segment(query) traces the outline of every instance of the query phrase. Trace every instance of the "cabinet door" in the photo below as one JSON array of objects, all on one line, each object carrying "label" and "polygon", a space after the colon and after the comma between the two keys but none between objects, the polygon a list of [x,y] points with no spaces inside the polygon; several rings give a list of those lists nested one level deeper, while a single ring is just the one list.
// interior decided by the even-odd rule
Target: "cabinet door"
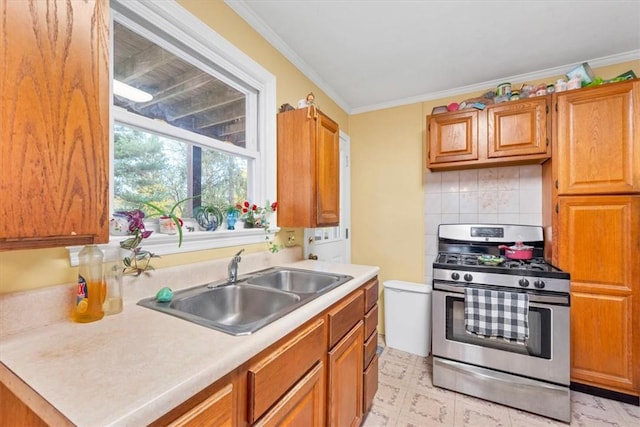
[{"label": "cabinet door", "polygon": [[605,86],[566,92],[557,95],[557,128],[558,166],[558,191],[559,195],[580,194],[628,193],[640,193],[640,100],[640,81],[606,84]]},{"label": "cabinet door", "polygon": [[323,226],[334,226],[339,224],[340,177],[339,129],[336,123],[319,111],[317,117],[309,117],[306,109],[299,109],[278,114],[277,121],[278,216],[278,225],[286,227],[300,227],[313,228]]},{"label": "cabinet door", "polygon": [[550,123],[547,119],[548,113],[548,97],[539,97],[524,101],[503,103],[487,108],[487,146],[489,158],[494,158],[529,155],[551,155],[547,130]]},{"label": "cabinet door", "polygon": [[291,426],[322,427],[324,424],[324,371],[322,362],[318,362],[318,364],[287,393],[261,420],[253,425],[256,427],[270,427]]},{"label": "cabinet door", "polygon": [[461,161],[478,160],[478,110],[466,110],[458,113],[428,116],[427,121],[429,141],[428,166],[435,164]]},{"label": "cabinet door", "polygon": [[329,353],[328,416],[328,425],[337,427],[358,426],[361,422],[363,411],[363,323],[361,320]]},{"label": "cabinet door", "polygon": [[231,383],[222,389],[170,424],[169,427],[207,426],[216,427],[229,427],[233,426],[233,388]]},{"label": "cabinet door", "polygon": [[264,357],[251,365],[248,371],[248,412],[249,422],[253,423],[257,420],[295,384],[319,361],[323,358],[326,351],[324,320],[319,319],[280,345]]},{"label": "cabinet door", "polygon": [[108,241],[108,182],[109,158],[108,133],[109,86],[108,49],[109,8],[107,0],[65,1],[20,1],[2,0],[2,42],[0,46],[0,104],[2,111],[0,115],[0,189],[2,194],[0,232],[0,250],[103,243]]},{"label": "cabinet door", "polygon": [[571,273],[571,379],[574,381],[627,393],[640,391],[640,329],[640,264],[637,259],[640,246],[640,196],[560,196],[558,207],[558,232],[556,236],[559,251],[558,266]]},{"label": "cabinet door", "polygon": [[339,179],[340,173],[339,136],[338,125],[323,114],[319,114],[318,123],[316,153],[317,185],[316,204],[316,227],[335,226],[339,225],[340,183]]}]

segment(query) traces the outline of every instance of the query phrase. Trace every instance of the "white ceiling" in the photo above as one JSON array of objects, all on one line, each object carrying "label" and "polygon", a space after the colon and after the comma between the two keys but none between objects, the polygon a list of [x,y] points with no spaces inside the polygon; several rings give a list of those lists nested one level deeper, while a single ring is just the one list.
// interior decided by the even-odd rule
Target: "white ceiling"
[{"label": "white ceiling", "polygon": [[640,59],[640,0],[516,0],[510,1],[454,0],[224,0],[234,10],[345,110],[351,114],[493,88],[504,81],[520,82],[565,73],[585,60],[593,67]]}]

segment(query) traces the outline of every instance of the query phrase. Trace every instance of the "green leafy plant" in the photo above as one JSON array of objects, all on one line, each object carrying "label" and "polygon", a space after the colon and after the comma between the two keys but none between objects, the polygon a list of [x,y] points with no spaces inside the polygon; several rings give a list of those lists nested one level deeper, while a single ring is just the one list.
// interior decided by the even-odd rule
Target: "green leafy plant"
[{"label": "green leafy plant", "polygon": [[148,202],[141,202],[146,206],[153,209],[155,213],[160,215],[160,218],[170,218],[176,226],[176,228],[179,238],[179,242],[178,246],[180,247],[182,243],[183,237],[182,227],[183,223],[179,216],[176,213],[176,209],[178,209],[181,204],[187,201],[195,198],[200,196],[193,196],[177,201],[168,211],[160,207],[156,204]]},{"label": "green leafy plant", "polygon": [[144,212],[138,209],[118,212],[116,214],[121,215],[127,218],[129,225],[128,231],[132,236],[120,242],[120,247],[128,251],[130,255],[123,257],[123,263],[124,265],[123,274],[132,274],[138,276],[147,271],[155,269],[150,264],[151,259],[159,256],[148,251],[144,250],[140,247],[141,242],[152,234],[152,231],[146,230],[143,220],[145,216]]},{"label": "green leafy plant", "polygon": [[223,221],[223,210],[215,206],[211,205],[202,205],[194,209],[194,216],[199,225],[207,231],[213,231],[219,227],[220,227]]}]

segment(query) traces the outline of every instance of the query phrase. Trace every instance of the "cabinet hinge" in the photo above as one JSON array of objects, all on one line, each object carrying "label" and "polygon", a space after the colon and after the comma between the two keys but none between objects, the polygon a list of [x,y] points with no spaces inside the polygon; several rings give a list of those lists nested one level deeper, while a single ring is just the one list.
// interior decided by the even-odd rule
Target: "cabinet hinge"
[{"label": "cabinet hinge", "polygon": [[545,106],[546,110],[546,114],[549,114],[549,109],[548,105]]},{"label": "cabinet hinge", "polygon": [[555,208],[555,212],[558,213],[559,211],[559,206],[556,202]]},{"label": "cabinet hinge", "polygon": [[555,111],[558,112],[558,105],[556,102],[555,107]]},{"label": "cabinet hinge", "polygon": [[558,180],[555,180],[555,188],[558,189]]},{"label": "cabinet hinge", "polygon": [[549,146],[549,139],[547,136],[546,141],[546,146]]}]

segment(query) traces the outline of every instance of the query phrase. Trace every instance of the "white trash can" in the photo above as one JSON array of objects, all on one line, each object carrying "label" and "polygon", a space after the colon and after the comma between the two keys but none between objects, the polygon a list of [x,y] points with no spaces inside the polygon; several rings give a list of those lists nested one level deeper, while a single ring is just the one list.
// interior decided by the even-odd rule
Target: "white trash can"
[{"label": "white trash can", "polygon": [[430,353],[431,349],[431,299],[432,285],[391,280],[383,282],[384,290],[385,341],[387,346],[424,357]]}]

